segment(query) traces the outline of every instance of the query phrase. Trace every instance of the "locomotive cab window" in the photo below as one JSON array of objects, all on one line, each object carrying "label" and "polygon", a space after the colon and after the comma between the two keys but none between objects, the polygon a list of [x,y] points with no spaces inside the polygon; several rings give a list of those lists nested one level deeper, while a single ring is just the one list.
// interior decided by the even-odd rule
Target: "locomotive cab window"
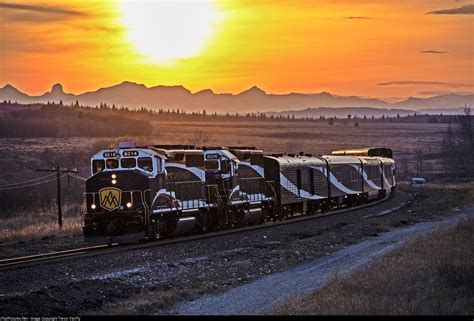
[{"label": "locomotive cab window", "polygon": [[107,159],[106,161],[106,165],[107,169],[115,169],[119,167],[119,163],[117,159]]},{"label": "locomotive cab window", "polygon": [[213,160],[206,160],[205,163],[205,169],[208,170],[215,170],[219,168],[219,165],[217,161]]},{"label": "locomotive cab window", "polygon": [[231,171],[231,165],[229,160],[227,159],[222,159],[221,162],[221,171],[224,173],[230,173]]},{"label": "locomotive cab window", "polygon": [[105,166],[105,164],[104,160],[100,159],[96,160],[93,160],[92,164],[92,168],[93,174],[94,174],[103,170],[104,170]]},{"label": "locomotive cab window", "polygon": [[136,167],[136,159],[134,158],[122,158],[121,161],[121,167],[124,168],[132,168]]},{"label": "locomotive cab window", "polygon": [[149,157],[142,157],[138,158],[138,167],[146,171],[151,172],[153,171],[152,159]]},{"label": "locomotive cab window", "polygon": [[197,155],[188,154],[187,156],[186,154],[186,166],[188,167],[192,167],[203,168],[204,166],[204,160],[202,155],[201,154]]}]

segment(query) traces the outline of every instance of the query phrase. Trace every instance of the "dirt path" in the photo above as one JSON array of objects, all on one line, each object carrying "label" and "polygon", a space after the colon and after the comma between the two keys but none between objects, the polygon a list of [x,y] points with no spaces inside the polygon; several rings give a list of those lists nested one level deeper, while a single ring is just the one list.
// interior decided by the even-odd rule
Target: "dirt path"
[{"label": "dirt path", "polygon": [[188,301],[178,307],[176,313],[196,315],[202,314],[207,315],[231,315],[266,314],[279,304],[286,302],[293,296],[306,294],[315,291],[323,286],[337,274],[345,275],[359,270],[375,259],[380,257],[401,246],[407,239],[432,232],[441,227],[452,226],[462,219],[469,217],[474,217],[474,207],[469,207],[450,217],[441,221],[421,223],[407,228],[395,230],[384,234],[379,237],[361,242],[361,243],[349,246],[339,251],[307,264],[283,272],[270,275],[259,279],[251,283],[237,287],[218,295],[212,296],[205,296],[194,301]]}]

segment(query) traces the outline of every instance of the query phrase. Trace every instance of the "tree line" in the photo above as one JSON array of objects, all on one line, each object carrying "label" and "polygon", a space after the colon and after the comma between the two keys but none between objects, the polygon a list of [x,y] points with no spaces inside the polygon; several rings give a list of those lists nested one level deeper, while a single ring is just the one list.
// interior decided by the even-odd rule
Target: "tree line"
[{"label": "tree line", "polygon": [[123,113],[109,109],[100,109],[88,108],[80,106],[74,106],[66,108],[60,104],[47,104],[45,105],[33,105],[28,108],[6,112],[0,119],[0,137],[76,137],[101,137],[134,135],[139,136],[152,134],[153,125],[146,119],[138,119]]}]

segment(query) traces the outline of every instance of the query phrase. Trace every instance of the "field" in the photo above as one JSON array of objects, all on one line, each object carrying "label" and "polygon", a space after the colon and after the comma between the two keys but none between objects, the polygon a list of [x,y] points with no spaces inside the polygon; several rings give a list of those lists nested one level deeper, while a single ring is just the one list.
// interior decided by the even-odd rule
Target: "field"
[{"label": "field", "polygon": [[355,127],[351,122],[345,123],[337,123],[331,126],[324,122],[278,122],[264,121],[234,122],[230,121],[208,122],[179,122],[155,122],[154,126],[156,134],[155,140],[161,142],[180,143],[184,142],[214,146],[243,146],[255,146],[264,150],[268,153],[291,153],[296,154],[300,152],[319,154],[329,154],[332,150],[357,147],[386,146],[393,149],[395,159],[400,164],[405,157],[409,165],[410,174],[416,170],[416,153],[417,149],[424,157],[424,163],[423,174],[441,170],[437,161],[439,156],[442,133],[446,129],[446,124],[365,123]]},{"label": "field", "polygon": [[[442,135],[447,125],[440,124],[362,123],[358,128],[349,123],[338,122],[331,126],[325,122],[238,120],[202,119],[198,120],[182,120],[152,121],[153,132],[148,136],[108,137],[28,138],[0,138],[0,149],[3,155],[0,161],[0,185],[11,184],[43,176],[45,174],[34,171],[39,168],[50,168],[57,164],[63,167],[78,168],[80,176],[85,177],[89,175],[89,160],[91,155],[100,149],[115,146],[120,141],[131,140],[141,144],[191,144],[213,146],[254,146],[268,153],[304,153],[325,154],[337,149],[371,146],[386,146],[392,148],[397,162],[399,179],[420,175],[436,177],[437,173],[442,170],[438,160]],[[56,228],[56,185],[54,180],[45,184],[23,188],[0,187],[0,216],[3,221],[0,242],[24,238],[38,238],[52,234],[76,234],[81,232],[81,221],[80,206],[84,189],[83,182],[71,177],[63,177],[62,181],[65,209],[65,221],[68,227],[59,233]],[[418,151],[422,158],[416,156]]]}]

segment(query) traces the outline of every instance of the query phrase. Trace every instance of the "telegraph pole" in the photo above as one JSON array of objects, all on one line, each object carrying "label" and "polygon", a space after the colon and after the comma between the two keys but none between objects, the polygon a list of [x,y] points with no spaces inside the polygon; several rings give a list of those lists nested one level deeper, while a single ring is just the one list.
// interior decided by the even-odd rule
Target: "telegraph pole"
[{"label": "telegraph pole", "polygon": [[63,168],[61,169],[57,164],[54,168],[50,169],[36,169],[36,171],[47,172],[56,172],[57,184],[57,197],[58,219],[58,224],[61,229],[63,224],[62,219],[62,202],[61,187],[61,183],[60,179],[61,177],[61,173],[78,173],[78,170],[74,168],[74,169]]}]

